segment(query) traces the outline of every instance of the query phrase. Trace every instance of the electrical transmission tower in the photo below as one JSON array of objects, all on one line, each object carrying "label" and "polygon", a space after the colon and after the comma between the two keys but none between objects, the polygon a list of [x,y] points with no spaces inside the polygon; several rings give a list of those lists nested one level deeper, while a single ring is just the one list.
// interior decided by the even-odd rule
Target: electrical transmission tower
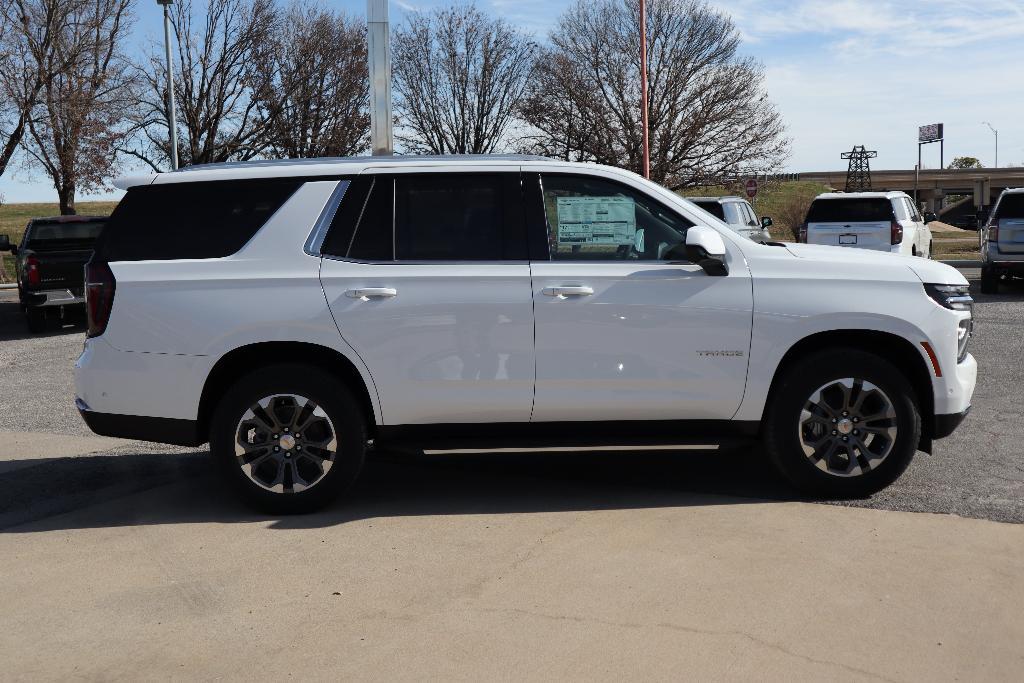
[{"label": "electrical transmission tower", "polygon": [[867,151],[862,145],[853,147],[851,151],[842,153],[840,157],[849,161],[845,192],[867,191],[871,190],[871,181],[869,159],[877,157],[877,151]]}]

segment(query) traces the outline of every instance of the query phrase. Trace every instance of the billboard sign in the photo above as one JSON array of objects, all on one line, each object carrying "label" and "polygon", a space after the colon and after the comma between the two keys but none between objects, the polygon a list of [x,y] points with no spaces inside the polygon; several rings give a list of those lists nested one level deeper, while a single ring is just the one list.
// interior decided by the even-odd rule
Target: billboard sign
[{"label": "billboard sign", "polygon": [[925,143],[938,141],[943,139],[943,123],[937,123],[935,124],[930,124],[919,127],[919,143]]}]

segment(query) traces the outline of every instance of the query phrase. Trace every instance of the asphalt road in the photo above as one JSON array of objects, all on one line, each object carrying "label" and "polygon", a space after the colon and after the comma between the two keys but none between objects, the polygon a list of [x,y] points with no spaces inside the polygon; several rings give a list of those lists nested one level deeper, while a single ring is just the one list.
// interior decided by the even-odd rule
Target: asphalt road
[{"label": "asphalt road", "polygon": [[[712,494],[764,500],[795,500],[793,494],[781,483],[756,451],[739,453],[695,452],[512,454],[441,456],[415,458],[381,454],[371,460],[347,505],[357,508],[373,500],[374,509],[393,504],[393,514],[453,514],[471,512],[541,512],[562,510],[625,509],[667,504],[673,497]],[[981,368],[972,414],[954,435],[936,443],[933,455],[920,454],[900,481],[872,498],[839,504],[888,510],[947,513],[1006,522],[1024,523],[1024,411],[1020,400],[1024,383],[1024,287],[1017,286],[993,297],[976,293],[976,326],[972,350]],[[119,447],[82,457],[43,459],[0,470],[0,529],[137,492],[187,481],[208,488],[211,467],[204,452],[127,441]],[[13,292],[0,290],[0,430],[85,436],[91,434],[74,410],[71,367],[81,347],[83,330],[69,325],[42,335],[27,334]],[[966,271],[977,289],[977,271]]]}]

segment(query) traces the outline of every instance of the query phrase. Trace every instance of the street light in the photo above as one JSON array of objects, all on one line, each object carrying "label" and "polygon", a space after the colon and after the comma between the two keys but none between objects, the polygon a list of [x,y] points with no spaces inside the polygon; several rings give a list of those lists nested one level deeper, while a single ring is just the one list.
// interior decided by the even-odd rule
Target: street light
[{"label": "street light", "polygon": [[998,168],[998,132],[992,125],[992,124],[986,121],[981,122],[990,128],[990,130],[994,133],[995,137],[995,168]]},{"label": "street light", "polygon": [[649,129],[648,94],[647,52],[646,29],[646,0],[639,0],[640,55],[641,80],[640,84],[641,96],[642,151],[643,157],[642,165],[643,176],[649,180],[650,174]]},{"label": "street light", "polygon": [[171,161],[172,170],[178,170],[178,156],[175,111],[174,84],[170,40],[170,33],[169,6],[173,4],[173,0],[156,0],[163,8],[166,65],[167,79],[167,93],[169,120],[169,126]]}]

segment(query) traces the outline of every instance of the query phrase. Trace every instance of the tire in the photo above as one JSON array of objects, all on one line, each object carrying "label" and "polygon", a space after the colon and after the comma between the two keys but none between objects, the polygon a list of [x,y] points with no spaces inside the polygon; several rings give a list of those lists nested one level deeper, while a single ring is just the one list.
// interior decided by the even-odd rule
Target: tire
[{"label": "tire", "polygon": [[[274,514],[300,514],[320,509],[348,490],[358,476],[365,460],[366,440],[366,419],[359,404],[344,384],[321,368],[298,364],[281,364],[260,368],[239,379],[222,397],[212,417],[210,432],[211,452],[232,485],[245,501],[257,509]],[[302,436],[303,422],[309,431]],[[263,410],[260,416],[254,410],[257,406]]]},{"label": "tire", "polygon": [[933,240],[930,240],[928,247],[928,250],[927,259],[931,260],[934,258],[933,255],[933,244],[934,246]]},{"label": "tire", "polygon": [[[916,452],[921,433],[921,419],[912,386],[895,366],[881,357],[853,348],[838,348],[814,353],[785,371],[771,397],[763,431],[767,454],[780,473],[799,490],[813,497],[830,498],[865,497],[889,485],[904,472]],[[818,402],[813,413],[805,409],[815,404],[815,396]],[[821,447],[804,449],[807,443]],[[849,441],[842,441],[844,430]]]},{"label": "tire", "polygon": [[983,265],[981,270],[980,289],[982,293],[989,294],[997,294],[999,287],[999,276],[995,269],[990,266]]},{"label": "tire", "polygon": [[41,308],[30,308],[25,309],[26,321],[29,332],[34,333],[40,333],[45,331],[47,327],[47,320],[46,311]]}]

